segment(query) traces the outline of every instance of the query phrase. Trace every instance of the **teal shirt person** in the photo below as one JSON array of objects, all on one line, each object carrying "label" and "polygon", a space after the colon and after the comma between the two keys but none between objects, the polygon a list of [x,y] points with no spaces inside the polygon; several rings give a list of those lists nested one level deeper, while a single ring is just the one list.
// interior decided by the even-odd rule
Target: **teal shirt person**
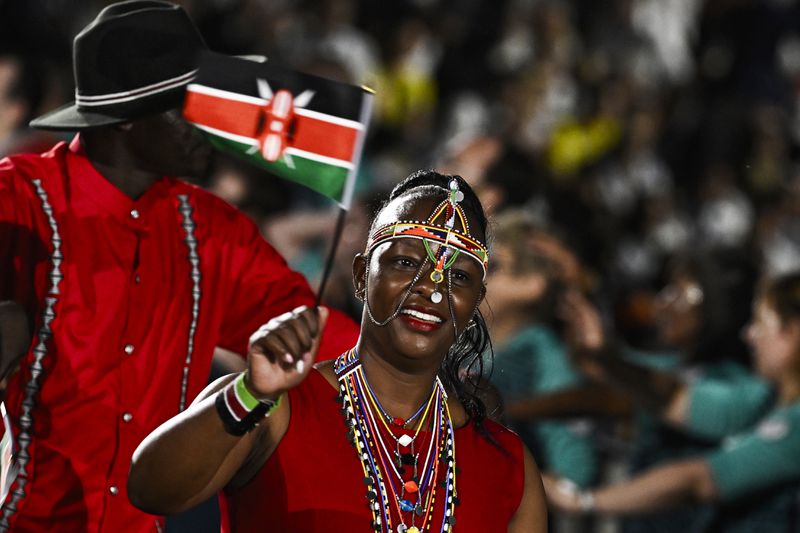
[{"label": "teal shirt person", "polygon": [[[628,361],[653,369],[675,374],[688,386],[689,396],[688,416],[682,429],[691,436],[713,444],[752,426],[769,411],[774,402],[774,391],[771,385],[737,362],[726,360],[684,365],[678,355],[673,352],[650,354],[627,349],[623,356]],[[650,414],[643,414],[642,424],[648,428],[657,423]]]},{"label": "teal shirt person", "polygon": [[[773,406],[774,397],[772,388],[767,382],[751,373],[747,368],[736,362],[723,359],[692,364],[686,362],[675,352],[644,352],[628,349],[621,355],[630,362],[656,370],[672,373],[688,386],[689,396],[688,416],[682,428],[671,427],[652,414],[642,411],[637,418],[637,434],[631,466],[633,472],[640,472],[668,461],[709,453],[717,448],[725,438],[751,427]],[[685,533],[704,533],[716,517],[714,506],[696,506],[662,513],[626,518],[623,529],[624,533],[665,533],[679,530]]]},{"label": "teal shirt person", "polygon": [[[552,329],[542,325],[532,325],[521,330],[505,345],[496,349],[491,379],[506,401],[541,395],[576,386],[583,380],[571,365],[564,346]],[[543,469],[569,479],[581,487],[588,487],[594,482],[598,468],[596,451],[586,431],[581,431],[582,423],[570,423],[558,421],[531,422],[518,424],[513,428],[526,440],[534,440],[528,444],[538,450],[537,458]]]},{"label": "teal shirt person", "polygon": [[[756,531],[800,531],[797,514],[800,509],[800,400],[790,405],[775,408],[754,427],[726,439],[718,450],[706,456],[718,493],[722,507],[714,525],[718,529],[727,533],[744,533]],[[735,411],[735,404],[731,404],[730,410]]]},{"label": "teal shirt person", "polygon": [[772,409],[774,402],[774,389],[768,382],[756,376],[740,365],[730,362],[723,362],[718,364],[705,375],[689,383],[689,402],[686,429],[694,435],[711,440],[721,440],[750,428]]},{"label": "teal shirt person", "polygon": [[[626,348],[622,356],[628,361],[651,369],[673,373],[689,387],[689,403],[688,416],[683,429],[694,437],[714,443],[750,427],[768,412],[774,401],[774,391],[770,384],[739,363],[725,359],[695,364],[683,364],[678,354],[674,352],[657,352],[649,353]],[[652,420],[644,425],[652,425]]]}]

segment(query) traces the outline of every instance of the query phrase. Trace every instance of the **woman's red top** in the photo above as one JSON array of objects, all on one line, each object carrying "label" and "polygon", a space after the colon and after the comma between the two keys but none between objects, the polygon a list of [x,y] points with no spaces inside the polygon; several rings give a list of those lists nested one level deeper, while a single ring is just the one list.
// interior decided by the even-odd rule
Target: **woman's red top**
[{"label": "woman's red top", "polygon": [[[291,409],[291,420],[283,440],[255,477],[244,487],[228,491],[220,498],[223,533],[287,532],[302,533],[337,531],[371,532],[372,515],[368,503],[361,464],[349,442],[336,391],[316,369],[303,383],[288,393]],[[500,449],[478,433],[471,423],[455,430],[456,444],[457,487],[460,505],[455,508],[454,532],[463,533],[505,532],[521,501],[524,481],[523,447],[517,435],[499,424],[486,420],[485,427],[500,445]],[[431,530],[439,532],[441,520],[432,522]],[[436,515],[441,517],[442,497]]]}]

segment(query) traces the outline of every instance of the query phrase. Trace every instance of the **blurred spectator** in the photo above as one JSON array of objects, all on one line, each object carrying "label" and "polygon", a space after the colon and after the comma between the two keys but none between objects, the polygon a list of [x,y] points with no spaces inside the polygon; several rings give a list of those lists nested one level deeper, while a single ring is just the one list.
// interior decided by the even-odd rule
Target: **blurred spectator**
[{"label": "blurred spectator", "polygon": [[750,236],[754,223],[754,215],[753,208],[749,200],[736,185],[730,167],[724,164],[719,164],[712,167],[706,175],[703,181],[701,191],[701,203],[698,215],[698,229],[700,237],[709,248],[726,248],[741,247]]},{"label": "blurred spectator", "polygon": [[762,258],[764,273],[769,276],[773,276],[793,271],[800,265],[800,176],[796,175],[782,188],[782,194],[770,204],[770,209],[764,213],[759,222],[756,244]]},{"label": "blurred spectator", "polygon": [[721,503],[712,521],[705,525],[707,531],[745,532],[756,531],[796,531],[797,501],[800,482],[800,429],[800,274],[791,274],[767,283],[756,301],[754,316],[747,329],[747,339],[753,351],[758,374],[773,384],[777,391],[778,403],[755,424],[743,424],[738,412],[742,404],[739,387],[719,385],[703,407],[715,415],[716,422],[727,426],[726,432],[733,435],[720,446],[703,454],[664,463],[622,483],[589,491],[576,491],[570,486],[545,476],[545,484],[549,499],[557,508],[574,511],[631,514],[652,513],[686,504]]},{"label": "blurred spectator", "polygon": [[0,55],[0,157],[14,153],[39,152],[47,149],[53,144],[53,137],[45,133],[30,129],[26,125],[38,113],[43,97],[43,83],[42,74],[39,69],[29,58],[19,55]]},{"label": "blurred spectator", "polygon": [[[748,383],[739,393],[745,401],[736,414],[742,425],[753,422],[770,404],[772,398],[770,389],[760,384],[750,385],[745,364],[746,353],[738,335],[747,320],[755,275],[746,258],[724,252],[679,256],[671,265],[668,284],[660,291],[654,312],[661,351],[643,352],[617,346],[605,339],[598,314],[576,293],[571,294],[562,313],[567,321],[573,344],[583,366],[589,375],[611,385],[634,402],[632,406],[647,409],[638,416],[636,448],[631,460],[632,472],[639,472],[660,462],[707,449],[727,434],[715,424],[714,415],[705,409],[707,395],[721,383],[726,385]],[[674,531],[679,527],[684,531],[703,531],[710,515],[705,512],[676,511],[628,520],[624,531]],[[689,391],[685,397],[676,393],[683,385]]]},{"label": "blurred spectator", "polygon": [[520,150],[511,144],[504,144],[497,136],[478,135],[463,139],[461,143],[453,143],[443,157],[438,166],[450,173],[466,176],[490,216],[501,212],[508,207],[519,207],[539,197],[535,193],[541,186],[538,179],[540,171],[533,160]]},{"label": "blurred spectator", "polygon": [[[520,211],[510,210],[497,218],[492,270],[488,280],[488,291],[484,309],[492,334],[495,356],[491,379],[508,403],[576,386],[582,381],[579,372],[572,368],[564,346],[554,328],[555,306],[565,286],[565,277],[570,275],[556,260],[531,243],[531,239],[537,232]],[[594,448],[583,424],[576,422],[543,421],[512,424],[531,448],[538,451],[537,460],[541,469],[568,478],[583,488],[594,482],[598,466]],[[557,244],[546,234],[539,239],[547,244]]]},{"label": "blurred spectator", "polygon": [[434,75],[441,53],[438,44],[426,22],[421,19],[411,18],[399,22],[386,49],[384,66],[376,75],[374,81],[376,92],[376,122],[399,136],[404,142],[413,146],[422,146],[430,140],[434,129],[435,108],[437,101],[437,88]]},{"label": "blurred spectator", "polygon": [[356,0],[328,0],[324,3],[323,16],[323,35],[318,46],[320,50],[325,50],[333,58],[347,69],[349,79],[356,83],[368,83],[378,70],[379,66],[378,58],[379,52],[376,44],[368,34],[355,26],[356,6]]}]

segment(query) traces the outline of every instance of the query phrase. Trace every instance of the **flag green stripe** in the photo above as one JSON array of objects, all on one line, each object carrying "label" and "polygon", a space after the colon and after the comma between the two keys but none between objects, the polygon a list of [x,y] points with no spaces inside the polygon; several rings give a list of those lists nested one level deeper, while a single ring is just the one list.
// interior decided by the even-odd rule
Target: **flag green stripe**
[{"label": "flag green stripe", "polygon": [[247,152],[253,146],[204,132],[211,143],[219,149],[230,153],[234,153],[254,164],[285,179],[290,180],[314,190],[337,201],[341,201],[349,170],[342,167],[312,160],[296,155],[291,156],[294,168],[289,167],[282,158],[275,162],[269,162],[263,159],[259,153],[248,154]]}]

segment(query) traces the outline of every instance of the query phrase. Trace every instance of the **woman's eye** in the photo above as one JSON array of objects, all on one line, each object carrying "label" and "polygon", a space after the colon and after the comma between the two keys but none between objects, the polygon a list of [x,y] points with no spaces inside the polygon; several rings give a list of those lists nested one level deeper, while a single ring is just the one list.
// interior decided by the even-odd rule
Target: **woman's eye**
[{"label": "woman's eye", "polygon": [[395,263],[399,266],[407,268],[416,268],[417,264],[415,260],[407,257],[399,257],[395,259]]},{"label": "woman's eye", "polygon": [[470,275],[465,272],[461,270],[455,270],[455,268],[452,272],[452,280],[456,282],[467,283],[470,279]]}]

